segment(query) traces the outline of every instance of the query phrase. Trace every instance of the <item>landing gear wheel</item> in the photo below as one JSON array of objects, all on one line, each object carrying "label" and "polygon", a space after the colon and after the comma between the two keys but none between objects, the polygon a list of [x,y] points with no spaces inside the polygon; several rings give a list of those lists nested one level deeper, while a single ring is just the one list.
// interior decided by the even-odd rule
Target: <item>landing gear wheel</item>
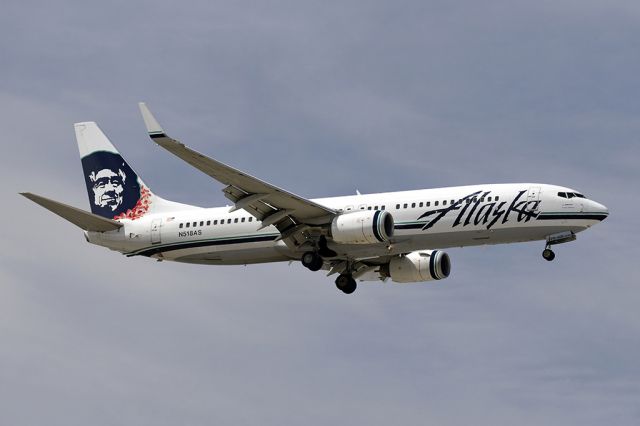
[{"label": "landing gear wheel", "polygon": [[302,264],[307,268],[312,271],[316,271],[320,270],[323,265],[323,260],[321,256],[314,252],[309,251],[304,253],[301,259]]},{"label": "landing gear wheel", "polygon": [[350,274],[340,274],[335,281],[337,288],[342,291],[346,294],[350,294],[354,292],[357,288],[357,284],[355,280]]},{"label": "landing gear wheel", "polygon": [[555,256],[555,254],[551,249],[547,248],[542,252],[542,256],[545,260],[550,261],[554,260]]}]

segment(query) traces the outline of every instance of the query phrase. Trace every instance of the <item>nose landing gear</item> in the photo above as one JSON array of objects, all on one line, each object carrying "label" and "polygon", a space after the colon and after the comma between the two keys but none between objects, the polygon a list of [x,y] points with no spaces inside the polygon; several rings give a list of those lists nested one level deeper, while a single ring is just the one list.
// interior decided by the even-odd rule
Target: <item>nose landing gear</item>
[{"label": "nose landing gear", "polygon": [[566,231],[546,236],[546,244],[545,248],[542,253],[542,257],[547,261],[551,261],[555,259],[555,253],[549,248],[553,245],[570,242],[575,240],[577,235],[572,231]]},{"label": "nose landing gear", "polygon": [[545,260],[549,261],[553,261],[555,258],[555,254],[548,246],[543,250],[542,255],[542,256]]}]

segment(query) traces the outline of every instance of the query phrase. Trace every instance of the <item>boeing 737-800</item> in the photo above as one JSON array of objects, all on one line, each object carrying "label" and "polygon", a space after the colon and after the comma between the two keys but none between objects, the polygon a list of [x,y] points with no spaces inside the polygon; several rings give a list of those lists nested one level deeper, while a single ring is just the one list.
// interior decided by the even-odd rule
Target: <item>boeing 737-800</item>
[{"label": "boeing 737-800", "polygon": [[76,123],[75,130],[92,213],[31,193],[21,194],[83,229],[87,241],[132,256],[145,256],[161,260],[214,265],[230,265],[299,260],[310,271],[327,270],[329,275],[337,274],[335,285],[345,293],[354,293],[357,281],[376,280],[410,283],[444,279],[449,276],[451,268],[450,258],[443,248],[520,242],[540,240],[545,242],[544,259],[553,260],[555,255],[550,246],[575,240],[577,234],[609,216],[607,208],[571,188],[539,183],[492,184],[357,195],[318,199],[306,199],[215,160],[193,150],[167,135],[145,105],[141,102],[140,109],[150,137],[157,144],[224,185],[223,194],[234,204],[230,207],[204,208],[168,201],[154,194],[126,162],[94,122]]}]

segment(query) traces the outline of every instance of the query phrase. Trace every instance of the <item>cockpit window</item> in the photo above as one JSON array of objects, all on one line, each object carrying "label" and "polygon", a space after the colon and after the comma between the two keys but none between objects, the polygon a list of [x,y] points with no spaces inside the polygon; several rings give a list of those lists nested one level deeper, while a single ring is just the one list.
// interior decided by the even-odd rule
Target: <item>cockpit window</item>
[{"label": "cockpit window", "polygon": [[566,192],[559,192],[556,194],[560,197],[565,198],[575,198],[573,197],[580,198],[587,198],[582,194],[578,193]]}]

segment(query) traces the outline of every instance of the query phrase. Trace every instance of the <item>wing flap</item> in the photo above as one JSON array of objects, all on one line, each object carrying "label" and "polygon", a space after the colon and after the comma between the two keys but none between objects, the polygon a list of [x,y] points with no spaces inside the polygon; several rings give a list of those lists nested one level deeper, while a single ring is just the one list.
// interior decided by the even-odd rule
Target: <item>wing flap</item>
[{"label": "wing flap", "polygon": [[87,212],[69,205],[52,200],[29,192],[21,193],[20,194],[50,211],[79,227],[84,230],[89,231],[102,232],[116,230],[123,226],[123,224],[114,220],[105,218],[95,214]]}]

